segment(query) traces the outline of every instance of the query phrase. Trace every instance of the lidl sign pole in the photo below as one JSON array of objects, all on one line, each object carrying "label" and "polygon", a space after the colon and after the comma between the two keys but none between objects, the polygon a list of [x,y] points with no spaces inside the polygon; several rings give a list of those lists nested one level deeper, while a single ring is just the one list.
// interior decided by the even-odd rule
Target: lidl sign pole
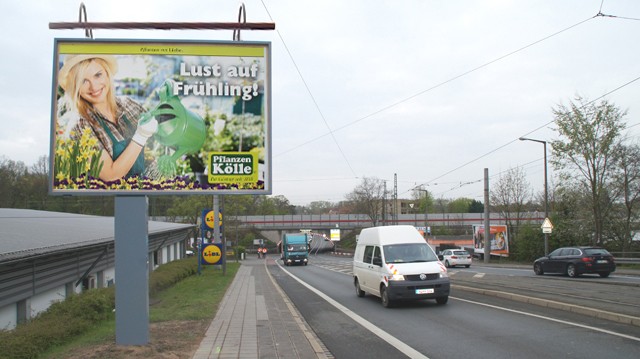
[{"label": "lidl sign pole", "polygon": [[[215,213],[218,212],[218,219],[219,219],[217,224],[219,228],[218,231],[221,232],[222,224],[222,212],[211,209],[203,209],[201,213],[201,226],[200,224],[201,239],[200,244],[198,248],[198,252],[200,256],[200,260],[198,262],[198,274],[201,274],[201,265],[214,264],[204,260],[203,257],[204,249],[207,245],[207,243],[204,243],[205,239],[211,240],[211,242],[215,242],[219,241],[219,234],[216,234],[216,228]],[[214,205],[218,205],[215,202]]]}]

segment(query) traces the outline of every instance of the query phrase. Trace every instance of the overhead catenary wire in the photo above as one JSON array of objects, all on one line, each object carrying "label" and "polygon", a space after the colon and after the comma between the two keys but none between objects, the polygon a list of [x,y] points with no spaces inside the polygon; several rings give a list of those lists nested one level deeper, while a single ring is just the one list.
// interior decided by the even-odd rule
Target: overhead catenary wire
[{"label": "overhead catenary wire", "polygon": [[[518,141],[520,137],[524,137],[533,133],[555,122],[555,120],[550,120],[544,124],[531,131],[530,131],[515,139],[511,140],[504,144],[498,147],[493,149],[488,152],[473,159],[428,181],[422,184],[422,185],[430,183],[459,170],[479,160],[504,148],[513,143]],[[640,80],[640,76],[629,81],[613,90],[606,93],[593,100],[592,100],[580,107],[581,109],[611,94],[639,80]]]},{"label": "overhead catenary wire", "polygon": [[[603,1],[597,14],[567,27],[519,48],[476,67],[466,71],[428,88],[383,107],[353,121],[332,130],[327,121],[304,78],[293,56],[279,31],[276,31],[295,68],[312,100],[316,109],[320,115],[329,132],[320,135],[291,148],[274,155],[276,157],[293,151],[323,138],[327,136],[331,136],[354,176],[356,178],[355,172],[349,162],[344,152],[338,143],[335,137],[335,133],[413,99],[461,78],[538,44],[549,39],[581,25],[597,17],[603,17],[633,20],[640,20],[640,19],[610,15],[602,13],[602,9]],[[473,159],[420,185],[428,185],[432,182],[459,170],[473,163],[498,151],[517,141],[519,139],[514,139]],[[623,84],[588,103],[589,104],[607,96],[637,81],[640,77],[638,77]],[[524,134],[526,136],[552,124],[555,120],[551,120],[540,126]],[[263,0],[262,3],[269,17],[273,20]],[[469,183],[475,183],[478,181],[473,181]]]},{"label": "overhead catenary wire", "polygon": [[[342,157],[346,163],[354,177],[358,177],[357,176],[347,157],[341,147],[334,134],[335,130],[332,130],[328,123],[313,94],[296,62],[283,37],[277,29],[276,32],[281,41],[301,80],[314,105],[316,110],[319,114],[322,119],[325,126],[329,131],[328,135],[330,135],[334,143],[338,149]],[[274,21],[264,2],[261,0],[264,8],[271,21]]]},{"label": "overhead catenary wire", "polygon": [[[522,51],[569,30],[586,23],[597,16],[593,16],[579,22],[533,42],[478,66],[466,71],[421,91],[385,106],[353,121],[336,128],[330,133],[325,133],[284,151],[273,156],[279,156],[295,150],[299,148],[307,145],[334,133],[340,131],[388,110],[434,90],[484,68]],[[279,31],[275,31],[279,34]]]}]

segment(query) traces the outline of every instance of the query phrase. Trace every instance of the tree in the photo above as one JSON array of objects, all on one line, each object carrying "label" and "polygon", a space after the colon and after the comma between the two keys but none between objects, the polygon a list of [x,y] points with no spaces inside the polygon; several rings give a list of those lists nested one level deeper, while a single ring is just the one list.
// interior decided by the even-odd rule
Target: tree
[{"label": "tree", "polygon": [[632,233],[634,229],[633,224],[637,222],[639,217],[638,208],[640,205],[640,146],[636,144],[620,146],[618,154],[616,157],[616,172],[614,176],[615,185],[617,195],[615,196],[621,204],[617,214],[611,216],[611,229],[621,241],[621,248],[623,252],[628,252],[631,246],[633,237]]},{"label": "tree", "polygon": [[267,197],[267,198],[273,205],[275,212],[274,214],[282,215],[289,214],[295,214],[295,206],[290,204],[289,200],[285,196],[281,195],[275,195],[277,196]]},{"label": "tree", "polygon": [[418,204],[418,209],[417,207],[416,212],[421,213],[433,213],[434,207],[434,202],[433,195],[428,191],[423,189],[419,189],[415,188],[412,192],[412,199],[416,200]]},{"label": "tree", "polygon": [[196,224],[201,216],[203,209],[211,208],[213,204],[213,200],[212,196],[202,195],[195,195],[193,196],[180,196],[175,199],[171,207],[167,208],[166,212],[166,216],[168,216],[170,221],[176,222],[180,219],[182,219],[187,223]]},{"label": "tree", "polygon": [[447,213],[448,209],[448,206],[451,201],[450,199],[446,199],[442,197],[441,197],[437,199],[436,202],[435,208],[437,213]]},{"label": "tree", "polygon": [[352,202],[357,213],[364,213],[370,218],[374,226],[377,226],[383,210],[384,186],[384,181],[376,178],[372,178],[364,177],[359,185],[351,192],[346,195],[347,199]]},{"label": "tree", "polygon": [[11,208],[21,208],[27,204],[24,191],[23,190],[23,182],[28,172],[27,168],[23,162],[10,160],[3,156],[0,159],[0,207]]},{"label": "tree", "polygon": [[31,166],[28,172],[28,180],[25,184],[29,201],[32,205],[30,207],[42,210],[46,209],[48,197],[48,156],[41,156],[35,164]]},{"label": "tree", "polygon": [[327,214],[336,206],[330,202],[326,201],[314,201],[309,204],[308,209],[310,214],[317,214],[315,215]]},{"label": "tree", "polygon": [[469,207],[469,213],[483,213],[484,211],[484,204],[480,201],[473,199]]},{"label": "tree", "polygon": [[449,202],[448,207],[448,212],[451,213],[469,213],[469,209],[473,199],[461,197]]},{"label": "tree", "polygon": [[513,239],[517,235],[520,223],[519,219],[523,217],[525,212],[525,205],[532,195],[530,185],[526,178],[526,172],[521,168],[517,167],[508,169],[503,175],[501,174],[496,184],[491,187],[491,203],[493,210],[501,214],[505,220]]},{"label": "tree", "polygon": [[589,203],[593,221],[593,232],[592,245],[602,245],[604,224],[607,213],[611,208],[612,201],[608,192],[615,163],[614,157],[621,142],[621,132],[625,127],[623,120],[627,111],[621,111],[613,105],[604,100],[597,104],[593,102],[589,102],[579,96],[569,107],[561,105],[554,109],[556,130],[561,139],[551,141],[552,153],[552,158],[551,162],[555,169],[559,171],[563,185],[577,185],[588,191],[590,198]]},{"label": "tree", "polygon": [[[549,246],[552,248],[567,246],[584,245],[590,245],[593,232],[592,217],[591,211],[589,207],[590,197],[585,189],[581,187],[564,186],[558,188],[555,194],[553,218],[554,222],[553,235],[549,237]],[[540,254],[544,254],[541,250]]]}]

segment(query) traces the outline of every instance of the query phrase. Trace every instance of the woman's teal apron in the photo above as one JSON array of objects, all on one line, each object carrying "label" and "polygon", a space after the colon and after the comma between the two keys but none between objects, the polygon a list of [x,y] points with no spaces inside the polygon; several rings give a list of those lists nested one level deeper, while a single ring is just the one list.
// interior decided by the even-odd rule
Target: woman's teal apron
[{"label": "woman's teal apron", "polygon": [[[113,161],[115,162],[125,149],[130,141],[125,140],[121,141],[117,140],[107,125],[106,126],[104,122],[100,117],[99,121],[106,133],[110,138],[112,142]],[[145,169],[144,164],[144,147],[136,159],[136,160],[129,171],[128,170],[127,176],[142,175]],[[126,117],[126,115],[124,119],[127,123],[130,123]]]}]

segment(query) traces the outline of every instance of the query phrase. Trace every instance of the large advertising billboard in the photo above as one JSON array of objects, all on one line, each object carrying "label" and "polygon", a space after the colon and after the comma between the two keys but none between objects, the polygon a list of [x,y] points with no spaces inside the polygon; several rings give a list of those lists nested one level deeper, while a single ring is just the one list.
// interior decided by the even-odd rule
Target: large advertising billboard
[{"label": "large advertising billboard", "polygon": [[271,194],[271,75],[270,42],[227,42],[193,41],[56,39],[54,46],[50,164],[50,193],[63,195],[118,194],[138,195],[187,194]]},{"label": "large advertising billboard", "polygon": [[[509,256],[509,240],[506,225],[490,225],[489,237],[491,246],[490,253],[491,255],[502,256]],[[474,249],[475,253],[484,254],[484,244],[485,232],[484,225],[472,225],[473,229]]]}]

